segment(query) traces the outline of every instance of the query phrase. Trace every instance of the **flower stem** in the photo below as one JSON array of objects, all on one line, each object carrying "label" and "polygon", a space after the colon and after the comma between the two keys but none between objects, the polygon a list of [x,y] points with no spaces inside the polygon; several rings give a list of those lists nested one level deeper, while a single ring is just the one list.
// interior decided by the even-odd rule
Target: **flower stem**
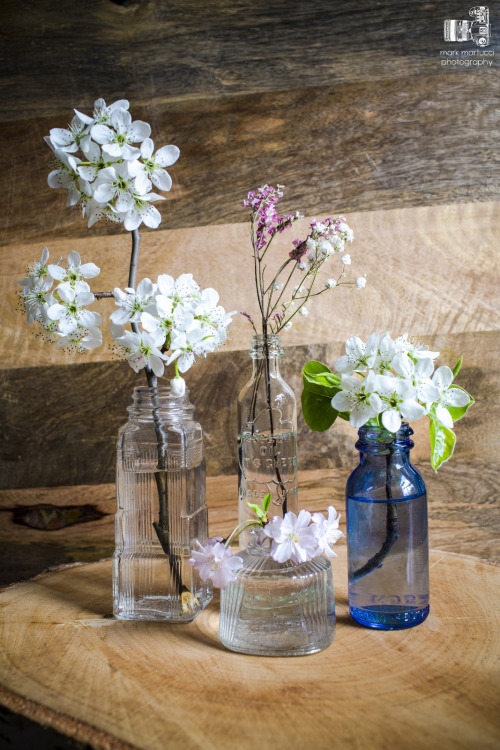
[{"label": "flower stem", "polygon": [[[374,570],[380,567],[399,537],[399,525],[397,507],[396,503],[388,502],[386,513],[386,537],[379,551],[374,555],[360,568],[352,573],[349,581],[352,585],[370,573]],[[386,496],[388,500],[392,500],[392,492],[390,476],[390,470],[392,454],[390,446],[389,451],[386,456]]]},{"label": "flower stem", "polygon": [[[158,521],[152,523],[163,550],[167,556],[176,594],[178,596],[187,589],[182,584],[179,556],[172,553],[170,543],[169,510],[166,462],[166,441],[164,431],[158,415],[159,405],[157,399],[157,395],[154,390],[152,395],[153,411],[153,417],[157,443],[158,461],[157,470],[154,475],[157,488],[159,503]],[[140,244],[141,238],[138,229],[132,231],[132,246],[128,284],[129,288],[136,289],[136,284]],[[157,379],[149,365],[145,370],[148,386],[153,389],[157,389]],[[136,333],[140,334],[139,325],[135,322],[131,322],[132,330]]]}]

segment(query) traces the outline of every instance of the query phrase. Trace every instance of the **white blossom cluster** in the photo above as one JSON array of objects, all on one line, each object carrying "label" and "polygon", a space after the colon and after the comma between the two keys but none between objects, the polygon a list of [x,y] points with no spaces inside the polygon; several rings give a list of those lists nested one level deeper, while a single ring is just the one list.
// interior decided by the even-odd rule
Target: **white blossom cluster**
[{"label": "white blossom cluster", "polygon": [[164,146],[155,152],[149,124],[141,120],[133,121],[127,100],[119,100],[108,106],[103,99],[97,99],[94,104],[93,116],[89,116],[76,110],[71,123],[67,128],[53,128],[45,140],[54,153],[56,163],[48,178],[48,185],[53,188],[64,188],[67,192],[67,206],[80,205],[89,227],[104,217],[116,222],[123,223],[126,230],[136,230],[142,222],[148,227],[157,228],[161,221],[161,215],[152,203],[165,198],[151,190],[153,186],[163,191],[169,191],[173,182],[165,168],[174,164],[179,156],[179,149],[173,145]]},{"label": "white blossom cluster", "polygon": [[[290,511],[283,516],[276,516],[271,520],[263,523],[255,522],[256,526],[262,525],[262,532],[259,543],[264,543],[264,536],[271,539],[270,555],[276,561],[282,563],[289,561],[299,564],[324,554],[335,559],[336,555],[332,547],[344,534],[339,528],[340,516],[333,506],[328,506],[328,518],[320,513],[312,514],[306,510],[301,510],[298,515]],[[238,577],[234,574],[243,564],[242,558],[232,553],[228,542],[235,537],[232,532],[225,544],[221,537],[210,538],[204,546],[196,539],[197,548],[191,550],[190,564],[198,571],[203,581],[210,579],[216,587],[223,589]]]},{"label": "white blossom cluster", "polygon": [[95,278],[101,271],[94,263],[82,264],[80,256],[76,251],[69,252],[66,269],[59,265],[61,258],[56,264],[48,264],[49,254],[48,248],[44,248],[40,261],[33,263],[27,276],[17,283],[24,289],[19,293],[27,315],[28,325],[36,322],[44,329],[48,340],[71,351],[81,351],[98,347],[102,344],[102,333],[99,327],[103,321],[98,313],[85,309],[94,302],[94,295],[85,279]]},{"label": "white blossom cluster", "polygon": [[[196,356],[204,356],[218,347],[226,340],[227,328],[235,312],[227,313],[218,303],[220,295],[212,288],[201,289],[190,274],[183,274],[176,279],[166,274],[161,274],[154,284],[148,277],[139,283],[136,290],[130,288],[114,290],[115,303],[118,308],[111,315],[111,333],[117,344],[127,356],[130,365],[136,372],[148,366],[157,377],[163,374],[165,365],[176,362],[176,371],[185,372],[193,365]],[[185,387],[183,379],[178,376],[170,382],[177,395],[183,395]],[[125,331],[124,324],[131,324],[132,330]]]},{"label": "white blossom cluster", "polygon": [[[201,289],[190,274],[183,274],[176,279],[166,274],[161,274],[155,283],[146,277],[135,288],[115,288],[113,293],[117,309],[110,316],[110,332],[121,352],[127,356],[130,365],[136,372],[148,366],[157,377],[163,375],[165,366],[175,362],[177,371],[184,373],[194,364],[195,356],[203,356],[219,347],[226,339],[227,329],[235,312],[228,313],[220,306],[218,293],[212,288]],[[48,263],[49,251],[45,247],[40,260],[32,265],[27,276],[17,283],[24,289],[19,294],[27,315],[28,325],[36,321],[44,330],[48,340],[73,352],[96,348],[102,344],[102,316],[87,309],[96,299],[85,279],[95,278],[101,271],[94,263],[82,263],[79,254],[74,251],[69,253],[67,267]],[[183,395],[185,388],[184,379],[177,377],[170,382],[177,395]],[[124,324],[131,324],[132,330],[125,330]]]},{"label": "white blossom cluster", "polygon": [[350,412],[350,424],[357,429],[371,420],[379,420],[384,428],[393,433],[399,430],[403,418],[412,421],[427,415],[446,428],[452,428],[454,421],[449,409],[464,407],[470,403],[471,399],[468,393],[458,386],[452,384],[454,377],[452,370],[447,366],[442,366],[434,370],[434,360],[440,353],[429,351],[427,346],[409,341],[407,333],[393,340],[387,332],[381,335],[374,332],[365,343],[357,337],[348,338],[345,345],[346,353],[337,360],[334,367],[341,374],[340,389],[331,400],[332,407],[340,412]]}]

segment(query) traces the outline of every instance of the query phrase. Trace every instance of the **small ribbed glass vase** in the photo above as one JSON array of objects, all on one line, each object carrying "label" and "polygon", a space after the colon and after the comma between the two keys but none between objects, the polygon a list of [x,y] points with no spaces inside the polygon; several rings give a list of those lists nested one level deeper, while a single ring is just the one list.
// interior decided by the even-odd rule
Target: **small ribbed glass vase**
[{"label": "small ribbed glass vase", "polygon": [[296,564],[291,561],[279,564],[270,556],[271,540],[258,532],[251,532],[253,538],[248,548],[240,554],[244,563],[235,573],[237,580],[229,584],[221,593],[219,637],[223,645],[234,651],[248,654],[266,656],[289,656],[311,654],[330,646],[335,634],[335,606],[331,562],[323,555],[304,563]]},{"label": "small ribbed glass vase", "polygon": [[346,503],[350,615],[358,622],[368,627],[387,630],[408,628],[417,625],[427,618],[429,610],[429,571],[427,505],[426,488],[423,478],[410,462],[410,450],[414,444],[410,437],[414,430],[404,423],[395,435],[380,427],[362,426],[356,446],[360,453],[360,462],[349,478],[346,489]]},{"label": "small ribbed glass vase", "polygon": [[194,407],[189,403],[188,394],[180,398],[172,395],[169,387],[146,387],[135,387],[132,406],[128,408],[129,420],[120,430],[117,447],[117,512],[115,518],[115,532],[116,546],[113,561],[113,581],[114,613],[117,618],[128,620],[166,620],[172,622],[190,622],[212,599],[212,584],[203,582],[194,568],[187,563],[195,538],[203,544],[208,537],[207,509],[205,501],[205,464],[202,428],[193,418]]},{"label": "small ribbed glass vase", "polygon": [[[266,494],[271,493],[270,516],[283,515],[288,511],[298,512],[297,458],[297,422],[296,401],[294,393],[281,376],[279,363],[283,353],[280,336],[255,334],[253,338],[250,354],[253,364],[252,376],[240,392],[238,399],[238,486],[239,490],[238,513],[240,524],[254,517],[253,513],[246,502],[261,504]],[[250,542],[250,532],[245,530],[239,537],[240,548],[245,548]]]}]

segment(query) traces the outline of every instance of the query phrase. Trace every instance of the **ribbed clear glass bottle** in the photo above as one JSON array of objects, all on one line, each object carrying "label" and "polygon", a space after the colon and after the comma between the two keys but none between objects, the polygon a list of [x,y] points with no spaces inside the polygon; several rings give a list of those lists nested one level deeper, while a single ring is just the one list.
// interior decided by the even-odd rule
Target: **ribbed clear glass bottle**
[{"label": "ribbed clear glass bottle", "polygon": [[346,503],[350,614],[358,622],[369,627],[381,629],[400,629],[412,627],[426,619],[429,609],[428,536],[426,487],[422,476],[410,463],[410,450],[414,444],[410,437],[413,431],[406,423],[395,435],[380,427],[362,426],[356,446],[360,453],[360,463],[348,480],[346,490]]},{"label": "ribbed clear glass bottle", "polygon": [[258,531],[250,533],[253,537],[248,548],[240,554],[243,561],[241,568],[234,572],[238,579],[221,592],[219,639],[228,649],[242,653],[266,656],[289,656],[311,654],[330,646],[335,634],[335,605],[331,563],[326,557],[320,556],[309,561],[298,565],[290,561],[278,563],[270,556],[271,540]]},{"label": "ribbed clear glass bottle", "polygon": [[194,568],[187,562],[195,538],[203,544],[208,536],[207,510],[205,499],[205,464],[202,428],[193,418],[194,407],[189,403],[188,394],[180,398],[172,395],[169,387],[147,387],[135,387],[132,406],[128,408],[129,420],[120,430],[117,447],[117,512],[115,518],[116,547],[113,560],[114,613],[117,618],[129,620],[167,620],[173,622],[190,622],[212,599],[212,584],[203,582]]},{"label": "ribbed clear glass bottle", "polygon": [[[266,494],[271,493],[272,498],[269,513],[270,517],[298,509],[297,460],[297,416],[295,395],[290,387],[285,383],[280,374],[279,361],[283,354],[280,335],[254,335],[250,355],[253,361],[252,377],[240,392],[238,399],[238,423],[239,427],[238,442],[239,468],[238,478],[239,496],[239,523],[254,517],[246,502],[261,504]],[[249,531],[244,531],[240,536],[240,548],[246,547],[250,541]]]}]

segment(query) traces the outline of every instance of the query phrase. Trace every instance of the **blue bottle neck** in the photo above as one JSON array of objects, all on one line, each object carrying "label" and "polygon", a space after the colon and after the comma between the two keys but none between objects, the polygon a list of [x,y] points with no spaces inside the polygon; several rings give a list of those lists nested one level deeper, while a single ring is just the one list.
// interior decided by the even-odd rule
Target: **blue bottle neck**
[{"label": "blue bottle neck", "polygon": [[410,451],[414,444],[410,437],[414,432],[408,424],[403,423],[398,433],[392,433],[381,427],[374,427],[365,425],[358,430],[358,440],[355,445],[356,449],[360,452],[360,463],[379,465],[383,463],[408,464]]}]

